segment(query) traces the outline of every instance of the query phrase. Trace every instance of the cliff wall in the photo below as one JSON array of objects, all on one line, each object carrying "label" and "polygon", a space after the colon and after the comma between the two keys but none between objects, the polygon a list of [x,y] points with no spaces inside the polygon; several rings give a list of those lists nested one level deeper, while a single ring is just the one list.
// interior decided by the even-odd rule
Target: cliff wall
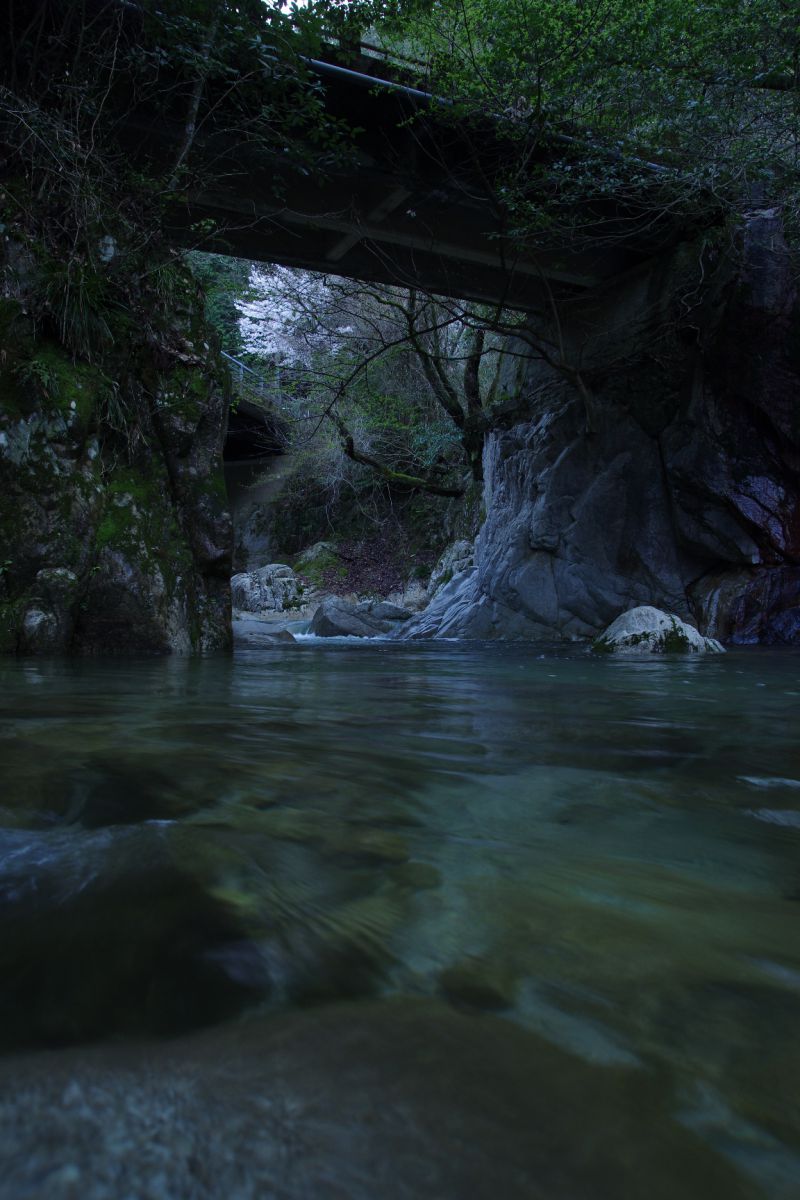
[{"label": "cliff wall", "polygon": [[587,304],[560,313],[561,328],[550,335],[564,345],[564,362],[577,369],[582,387],[517,344],[508,366],[510,390],[525,399],[530,417],[490,436],[485,453],[485,520],[476,544],[476,567],[454,579],[407,632],[412,637],[447,636],[567,640],[591,637],[631,605],[653,604],[695,621],[704,633],[732,642],[797,643],[800,634],[800,300],[778,214],[769,210],[753,214],[731,240],[686,246]]},{"label": "cliff wall", "polygon": [[[52,318],[36,318],[30,294],[42,291],[41,266],[34,255],[6,240],[1,251],[5,295],[0,301],[0,651],[39,654],[162,654],[212,650],[230,645],[230,574],[232,534],[226,506],[221,457],[227,411],[224,378],[202,323],[196,285],[180,265],[170,267],[168,307],[160,303],[151,280],[143,279],[139,311],[108,312],[108,325],[95,336],[96,351],[83,356],[68,352]],[[92,311],[89,298],[74,290],[64,315],[73,321]]]}]

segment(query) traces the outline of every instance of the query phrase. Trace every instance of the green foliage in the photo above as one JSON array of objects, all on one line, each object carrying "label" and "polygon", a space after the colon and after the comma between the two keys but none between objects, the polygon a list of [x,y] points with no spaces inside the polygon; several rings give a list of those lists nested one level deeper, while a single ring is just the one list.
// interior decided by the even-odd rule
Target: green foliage
[{"label": "green foliage", "polygon": [[14,368],[13,373],[23,387],[32,388],[41,393],[46,400],[54,400],[58,398],[59,392],[59,376],[52,364],[42,357],[35,357],[23,361]]},{"label": "green foliage", "polygon": [[[440,111],[450,111],[461,125],[489,111],[519,149],[513,166],[503,168],[498,179],[498,199],[506,205],[518,236],[533,237],[563,228],[570,204],[577,198],[628,192],[654,208],[666,205],[742,205],[762,198],[782,204],[796,223],[800,204],[800,80],[797,5],[790,0],[707,0],[601,0],[591,5],[572,0],[441,0],[413,18],[384,24],[384,39],[425,62],[419,77],[450,103]],[[562,138],[563,154],[552,157],[553,138]]]},{"label": "green foliage", "polygon": [[221,348],[235,357],[241,357],[243,350],[238,303],[248,298],[249,293],[250,263],[244,260],[199,252],[192,252],[187,255],[187,261],[193,274],[203,289],[205,317],[218,336]]},{"label": "green foliage", "polygon": [[49,262],[40,282],[43,311],[49,314],[62,344],[75,356],[90,360],[112,341],[111,319],[107,284],[102,275],[89,263],[74,259],[69,259],[64,262]]},{"label": "green foliage", "polygon": [[[333,28],[344,38],[380,6],[331,2],[296,9],[260,0],[176,0],[168,5],[150,0],[134,5],[77,6],[66,1],[41,6],[9,5],[4,12],[4,35],[0,43],[0,129],[4,168],[0,189],[0,222],[10,245],[26,247],[26,262],[1,262],[5,296],[24,296],[37,329],[57,338],[76,359],[102,358],[127,320],[147,335],[154,309],[163,313],[186,287],[173,253],[164,248],[163,229],[168,214],[184,203],[187,188],[212,187],[219,171],[228,176],[231,163],[200,153],[195,143],[200,127],[207,136],[220,121],[226,140],[247,145],[248,169],[267,170],[277,189],[290,186],[295,171],[319,174],[349,151],[348,131],[343,122],[327,117],[322,93],[305,64]],[[208,288],[208,316],[232,351],[238,349],[230,291],[237,267],[208,269],[200,268]],[[140,152],[134,167],[123,149],[124,129],[149,130],[146,159]],[[191,230],[199,241],[217,229],[199,222]]]}]

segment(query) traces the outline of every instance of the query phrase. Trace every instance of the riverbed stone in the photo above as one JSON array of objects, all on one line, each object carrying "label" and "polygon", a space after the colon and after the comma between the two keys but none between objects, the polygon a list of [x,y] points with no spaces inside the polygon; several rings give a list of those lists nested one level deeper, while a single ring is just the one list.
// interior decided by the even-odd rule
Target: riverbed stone
[{"label": "riverbed stone", "polygon": [[43,1052],[0,1061],[0,1200],[47,1194],[48,1200],[170,1200],[174,1198],[250,1200],[278,1195],[284,1200],[418,1200],[425,1195],[442,1200],[600,1200],[710,1200],[753,1200],[761,1194],[712,1148],[679,1124],[676,1108],[645,1072],[592,1067],[498,1017],[459,1012],[438,1002],[402,1000],[318,1006],[273,1018],[252,1020],[177,1039]]},{"label": "riverbed stone", "polygon": [[724,653],[724,648],[717,640],[703,636],[693,627],[674,614],[664,612],[651,606],[639,606],[620,615],[592,644],[592,649],[599,653],[613,653],[627,655],[677,653],[689,654]]},{"label": "riverbed stone", "polygon": [[8,830],[2,832],[4,866],[0,879],[4,897],[0,933],[0,1046],[5,1049],[24,1044],[58,1044],[124,1032],[170,1032],[195,1027],[238,1011],[245,1004],[269,993],[269,978],[263,965],[257,983],[228,970],[225,954],[249,941],[234,911],[215,900],[182,852],[189,848],[186,835],[182,845],[155,824],[81,830],[67,827],[50,831]]},{"label": "riverbed stone", "polygon": [[453,1004],[470,1008],[490,1010],[499,1010],[510,1008],[514,1002],[516,987],[512,974],[499,965],[479,957],[469,957],[446,968],[439,976],[439,985],[442,992]]},{"label": "riverbed stone", "polygon": [[436,889],[441,886],[442,880],[441,872],[431,864],[417,861],[408,861],[400,864],[391,870],[391,878],[402,887],[416,891]]}]

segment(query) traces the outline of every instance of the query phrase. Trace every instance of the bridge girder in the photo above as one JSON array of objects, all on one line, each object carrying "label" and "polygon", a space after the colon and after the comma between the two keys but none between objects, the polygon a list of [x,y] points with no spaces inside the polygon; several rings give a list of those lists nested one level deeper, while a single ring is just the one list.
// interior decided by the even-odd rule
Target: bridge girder
[{"label": "bridge girder", "polygon": [[[318,175],[297,173],[277,189],[263,159],[263,150],[252,151],[245,140],[233,148],[225,142],[225,133],[206,132],[196,149],[215,164],[215,183],[196,187],[171,214],[169,232],[179,244],[196,245],[198,226],[213,224],[215,231],[203,237],[203,250],[371,281],[415,287],[435,293],[533,311],[550,307],[554,296],[560,300],[582,296],[636,268],[687,235],[674,219],[605,198],[575,214],[581,236],[556,238],[535,248],[516,242],[493,184],[509,146],[496,139],[490,119],[479,128],[460,126],[423,93],[368,76],[376,61],[361,59],[356,70],[319,62],[328,112],[356,130],[354,151],[346,164]],[[171,134],[162,128],[156,136],[168,140]],[[543,160],[554,150],[542,148]]]}]

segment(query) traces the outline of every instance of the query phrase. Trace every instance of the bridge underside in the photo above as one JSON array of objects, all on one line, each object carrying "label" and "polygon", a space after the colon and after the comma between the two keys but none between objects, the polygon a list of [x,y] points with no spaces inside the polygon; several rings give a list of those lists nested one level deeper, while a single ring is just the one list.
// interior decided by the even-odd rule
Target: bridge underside
[{"label": "bridge underside", "polygon": [[171,235],[184,245],[197,245],[199,222],[217,231],[203,239],[201,248],[244,258],[385,283],[419,287],[430,292],[535,311],[551,304],[553,292],[562,300],[598,288],[650,259],[683,236],[672,220],[607,199],[574,215],[581,234],[534,250],[515,242],[493,186],[511,150],[492,136],[490,122],[481,130],[454,123],[443,108],[421,98],[421,94],[368,78],[367,71],[375,68],[374,60],[361,59],[355,71],[325,62],[314,65],[324,85],[328,112],[357,129],[354,155],[344,166],[319,176],[297,173],[288,181],[283,173],[281,196],[276,196],[275,178],[244,140],[232,151],[221,135],[207,134],[200,148],[215,164],[216,184],[211,188],[196,187],[172,217]]}]

